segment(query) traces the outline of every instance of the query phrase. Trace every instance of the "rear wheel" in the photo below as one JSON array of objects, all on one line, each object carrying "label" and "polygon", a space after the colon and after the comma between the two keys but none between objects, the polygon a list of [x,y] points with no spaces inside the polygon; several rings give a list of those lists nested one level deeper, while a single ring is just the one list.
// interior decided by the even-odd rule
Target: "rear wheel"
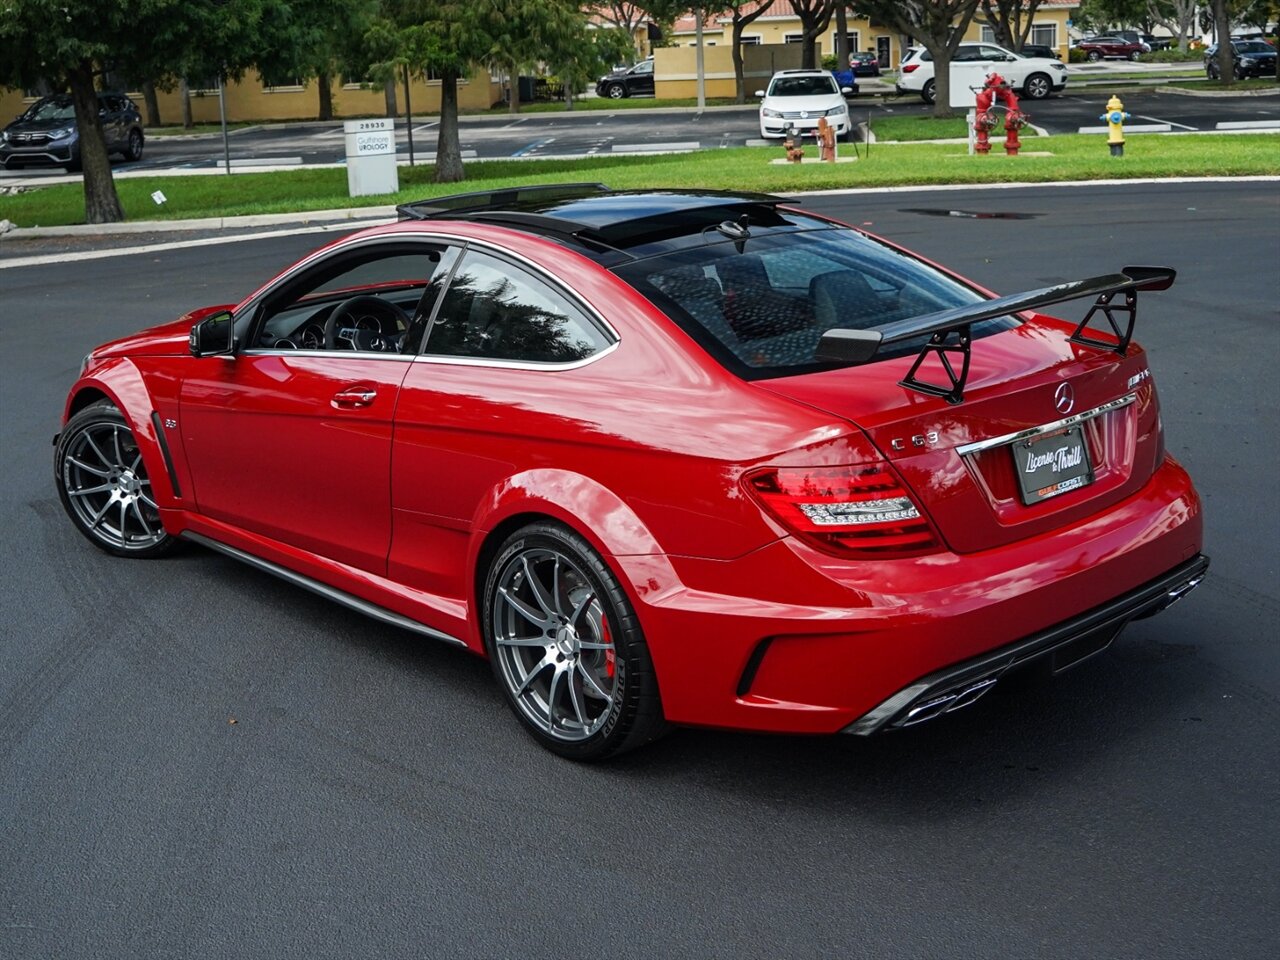
[{"label": "rear wheel", "polygon": [[1037,100],[1046,98],[1052,90],[1052,83],[1049,77],[1042,73],[1036,73],[1028,77],[1024,85],[1024,94],[1028,99]]},{"label": "rear wheel", "polygon": [[487,575],[484,593],[483,622],[485,645],[497,679],[510,706],[534,738],[551,751],[576,760],[599,760],[644,744],[664,731],[664,724],[654,669],[636,616],[615,576],[583,537],[557,524],[542,521],[522,528],[505,541]]},{"label": "rear wheel", "polygon": [[1096,50],[1091,50],[1087,52],[1087,60],[1090,62],[1096,62],[1102,59],[1102,54]]},{"label": "rear wheel", "polygon": [[60,435],[55,454],[55,479],[62,505],[79,531],[99,548],[119,556],[146,558],[161,556],[171,551],[177,542],[163,527],[143,457],[132,432],[120,411],[108,401],[100,401],[73,415]]},{"label": "rear wheel", "polygon": [[922,100],[927,104],[933,104],[936,99],[936,86],[935,81],[931,79],[925,83],[921,91]]},{"label": "rear wheel", "polygon": [[125,155],[129,161],[137,161],[141,159],[143,151],[144,140],[141,131],[135,128],[129,133]]}]

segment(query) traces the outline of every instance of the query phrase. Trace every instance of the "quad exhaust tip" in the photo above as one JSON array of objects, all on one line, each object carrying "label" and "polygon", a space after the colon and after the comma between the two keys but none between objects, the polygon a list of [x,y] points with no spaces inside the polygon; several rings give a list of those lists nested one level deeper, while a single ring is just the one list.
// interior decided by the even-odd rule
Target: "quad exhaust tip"
[{"label": "quad exhaust tip", "polygon": [[975,702],[995,685],[999,675],[989,675],[974,681],[971,681],[935,696],[912,708],[898,721],[893,724],[894,727],[906,727],[927,721],[943,714],[967,707]]}]

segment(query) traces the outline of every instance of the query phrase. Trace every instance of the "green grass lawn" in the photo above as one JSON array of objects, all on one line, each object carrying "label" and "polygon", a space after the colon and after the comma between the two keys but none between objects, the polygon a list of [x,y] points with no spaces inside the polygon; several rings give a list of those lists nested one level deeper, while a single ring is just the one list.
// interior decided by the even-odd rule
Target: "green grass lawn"
[{"label": "green grass lawn", "polygon": [[[902,116],[898,117],[873,118],[870,128],[878,141],[910,142],[915,141],[967,137],[967,121],[963,116],[941,119],[928,116]],[[1019,134],[1022,139],[1038,136],[1031,127],[1023,127]],[[1002,123],[989,135],[993,138],[999,136],[1002,140],[1005,134]],[[855,112],[853,120],[859,122]]]},{"label": "green grass lawn", "polygon": [[1278,86],[1277,80],[1273,78],[1250,78],[1229,83],[1219,80],[1210,80],[1206,79],[1195,83],[1175,82],[1169,85],[1200,90],[1231,91],[1235,92],[1257,90],[1276,90]]},{"label": "green grass lawn", "polygon": [[[467,181],[454,184],[433,184],[434,167],[400,168],[401,191],[393,196],[349,198],[344,169],[293,170],[273,173],[123,179],[116,182],[127,216],[133,220],[184,218],[305,211],[388,204],[454,193],[525,184],[598,180],[618,189],[666,187],[753,190],[781,193],[839,188],[966,183],[1019,182],[1177,176],[1280,174],[1280,134],[1204,136],[1136,136],[1129,139],[1124,158],[1110,158],[1105,136],[1068,135],[1042,139],[1025,149],[1051,152],[1051,156],[1006,157],[998,147],[988,157],[969,157],[963,145],[906,144],[859,146],[863,159],[851,164],[774,165],[768,162],[783,155],[780,147],[728,149],[650,157],[602,157],[570,160],[473,162],[466,165]],[[83,198],[80,184],[65,184],[0,197],[0,215],[23,227],[83,223]],[[159,188],[169,199],[164,208],[157,208],[149,195]],[[841,156],[852,155],[853,145],[840,144]]]}]

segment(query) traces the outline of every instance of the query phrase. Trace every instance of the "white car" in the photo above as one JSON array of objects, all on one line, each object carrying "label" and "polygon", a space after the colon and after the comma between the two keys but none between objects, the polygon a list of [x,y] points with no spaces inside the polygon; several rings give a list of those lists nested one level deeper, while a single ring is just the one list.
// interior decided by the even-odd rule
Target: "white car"
[{"label": "white car", "polygon": [[810,132],[817,127],[820,118],[825,117],[836,130],[837,136],[850,137],[852,126],[844,94],[853,92],[851,87],[840,88],[830,72],[819,70],[787,70],[776,73],[770,80],[767,90],[756,90],[756,96],[761,97],[759,120],[761,136],[765,138],[781,138],[793,127],[804,133]]},{"label": "white car", "polygon": [[[994,70],[1006,79],[1012,87],[1027,99],[1037,100],[1064,89],[1067,83],[1067,66],[1056,59],[1022,56],[991,43],[961,42],[951,62],[992,61]],[[934,103],[936,94],[932,56],[925,48],[917,46],[908,49],[901,62],[896,86],[899,93],[917,92],[926,103]]]}]

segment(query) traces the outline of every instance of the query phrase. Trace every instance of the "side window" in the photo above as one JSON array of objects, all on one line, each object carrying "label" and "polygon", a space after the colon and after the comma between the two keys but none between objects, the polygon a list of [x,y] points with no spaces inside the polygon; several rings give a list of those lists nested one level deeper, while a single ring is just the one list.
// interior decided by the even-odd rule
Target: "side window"
[{"label": "side window", "polygon": [[633,68],[632,72],[637,75],[647,75],[653,73],[654,67],[653,61],[649,61],[645,60],[638,64]]},{"label": "side window", "polygon": [[416,316],[424,315],[439,293],[457,249],[402,243],[393,245],[377,245],[338,253],[287,282],[263,301],[254,346],[260,349],[290,349],[355,351],[381,353],[414,352],[419,338],[411,336]]},{"label": "side window", "polygon": [[470,251],[464,256],[428,332],[425,353],[433,356],[466,357],[541,363],[563,363],[584,359],[608,346],[611,339],[564,296],[540,279],[501,259],[480,251]]}]

